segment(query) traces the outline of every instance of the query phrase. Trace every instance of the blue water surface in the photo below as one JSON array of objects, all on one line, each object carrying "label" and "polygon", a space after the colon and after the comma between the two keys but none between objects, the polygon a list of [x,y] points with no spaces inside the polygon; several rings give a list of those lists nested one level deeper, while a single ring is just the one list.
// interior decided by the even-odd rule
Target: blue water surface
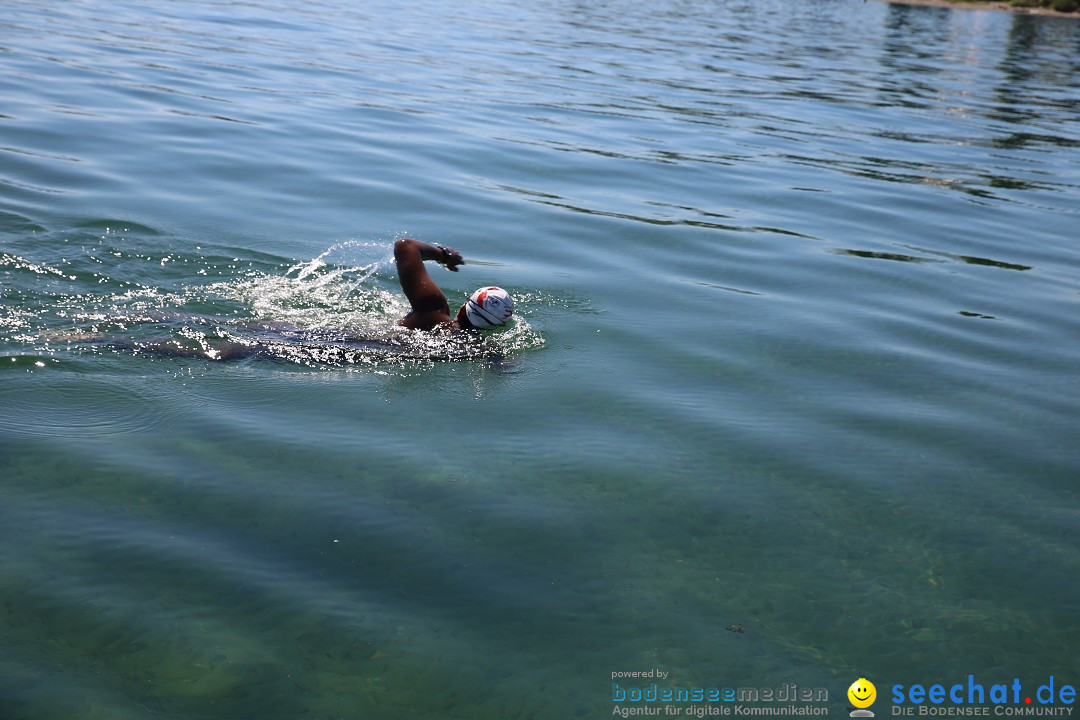
[{"label": "blue water surface", "polygon": [[[32,1],[7,5],[0,20],[0,713],[5,720],[168,718],[605,718],[616,708],[613,673],[662,670],[661,687],[823,687],[830,716],[848,712],[846,689],[859,676],[878,684],[878,714],[889,713],[890,686],[963,682],[1080,683],[1080,477],[1078,352],[1080,348],[1080,23],[1076,19],[847,0],[650,2],[292,2]],[[408,307],[397,285],[391,245],[404,235],[457,247],[468,263],[457,274],[430,268],[454,306],[480,285],[499,284],[516,295],[517,322],[475,350],[396,328]],[[223,362],[227,348],[255,342],[274,350]]]}]

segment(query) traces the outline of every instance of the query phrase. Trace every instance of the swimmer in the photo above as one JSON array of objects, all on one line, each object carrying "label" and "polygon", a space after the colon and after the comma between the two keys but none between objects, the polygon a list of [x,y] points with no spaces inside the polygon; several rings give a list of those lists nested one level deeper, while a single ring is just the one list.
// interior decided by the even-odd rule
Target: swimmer
[{"label": "swimmer", "polygon": [[153,335],[141,330],[136,337],[81,331],[56,333],[51,340],[83,345],[93,345],[154,356],[229,361],[262,358],[303,364],[342,366],[385,359],[460,360],[502,360],[502,350],[496,343],[488,343],[475,331],[503,326],[512,318],[514,301],[504,289],[492,286],[480,288],[452,316],[447,298],[428,274],[424,262],[432,260],[455,272],[465,262],[458,251],[404,237],[396,242],[394,252],[399,280],[412,309],[398,324],[409,329],[427,331],[440,329],[471,331],[466,333],[453,332],[439,337],[400,332],[387,335],[385,328],[368,335],[324,328],[308,329],[274,321],[248,321],[171,312],[131,316],[118,315],[115,320],[124,328],[143,323],[157,328]]},{"label": "swimmer", "polygon": [[509,321],[513,312],[513,299],[505,290],[493,286],[477,289],[452,317],[446,297],[429,275],[424,264],[427,260],[434,261],[455,272],[466,262],[456,250],[403,237],[395,243],[394,253],[400,285],[411,304],[411,312],[398,323],[402,326],[417,330],[431,330],[443,327],[454,329],[489,329],[503,325]]}]

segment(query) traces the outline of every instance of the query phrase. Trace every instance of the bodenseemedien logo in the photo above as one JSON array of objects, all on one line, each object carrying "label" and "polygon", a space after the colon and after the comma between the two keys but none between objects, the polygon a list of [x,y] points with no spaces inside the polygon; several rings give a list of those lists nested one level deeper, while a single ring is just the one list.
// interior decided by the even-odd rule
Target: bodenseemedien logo
[{"label": "bodenseemedien logo", "polygon": [[870,681],[864,678],[860,678],[852,683],[848,690],[848,698],[855,709],[849,713],[849,716],[857,718],[866,717],[874,717],[874,713],[868,709],[874,702],[876,698],[876,688]]}]

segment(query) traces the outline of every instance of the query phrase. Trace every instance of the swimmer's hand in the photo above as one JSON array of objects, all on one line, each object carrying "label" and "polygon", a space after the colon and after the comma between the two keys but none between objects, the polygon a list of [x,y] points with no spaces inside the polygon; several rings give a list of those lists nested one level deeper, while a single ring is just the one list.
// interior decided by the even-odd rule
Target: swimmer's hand
[{"label": "swimmer's hand", "polygon": [[435,259],[447,269],[456,272],[459,266],[465,264],[465,262],[461,254],[454,249],[437,245],[441,252],[441,257]]}]

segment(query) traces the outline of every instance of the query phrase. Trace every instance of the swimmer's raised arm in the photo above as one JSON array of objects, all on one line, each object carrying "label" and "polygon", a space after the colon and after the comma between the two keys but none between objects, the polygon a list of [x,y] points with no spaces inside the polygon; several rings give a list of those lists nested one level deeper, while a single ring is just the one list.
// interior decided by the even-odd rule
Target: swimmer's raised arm
[{"label": "swimmer's raised arm", "polygon": [[457,271],[458,266],[465,264],[463,257],[455,250],[441,245],[428,243],[409,238],[401,238],[395,244],[395,260],[400,263],[403,255],[409,255],[413,252],[418,253],[421,261],[436,261],[452,271]]},{"label": "swimmer's raised arm", "polygon": [[426,260],[438,262],[454,272],[465,261],[459,253],[452,249],[403,237],[395,243],[394,252],[399,281],[411,305],[411,312],[399,322],[403,326],[419,330],[430,330],[442,325],[458,329],[471,329],[480,330],[498,327],[507,323],[513,314],[514,299],[503,289],[495,286],[482,287],[474,292],[455,314],[451,315],[447,299],[429,275],[424,264]]},{"label": "swimmer's raised arm", "polygon": [[423,262],[428,260],[437,262],[456,272],[458,266],[465,263],[458,251],[409,238],[402,238],[395,242],[394,254],[400,284],[412,307],[411,312],[400,323],[413,329],[430,329],[441,323],[452,321],[446,297],[430,277]]}]

